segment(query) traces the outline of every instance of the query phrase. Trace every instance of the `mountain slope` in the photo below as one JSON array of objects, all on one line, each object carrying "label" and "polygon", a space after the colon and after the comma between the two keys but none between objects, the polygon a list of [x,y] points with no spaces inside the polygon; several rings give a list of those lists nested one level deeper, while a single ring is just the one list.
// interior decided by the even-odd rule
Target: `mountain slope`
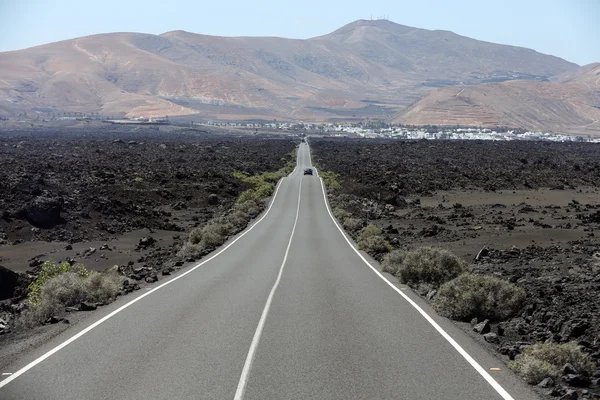
[{"label": "mountain slope", "polygon": [[337,116],[393,115],[394,111],[403,109],[437,87],[521,78],[542,80],[571,71],[576,65],[556,57],[541,54],[532,50],[483,42],[444,31],[431,31],[404,26],[387,21],[358,20],[327,35],[305,40],[286,39],[271,37],[218,37],[175,31],[159,35],[132,33],[116,33],[90,36],[12,52],[0,53],[0,112],[13,113],[17,110],[90,111],[110,115],[183,115],[196,113],[209,118],[246,118],[325,119]]},{"label": "mountain slope", "polygon": [[513,81],[464,87],[444,88],[430,93],[393,119],[396,123],[415,124],[500,126],[566,133],[600,135],[600,63],[585,66],[560,76],[553,82]]}]

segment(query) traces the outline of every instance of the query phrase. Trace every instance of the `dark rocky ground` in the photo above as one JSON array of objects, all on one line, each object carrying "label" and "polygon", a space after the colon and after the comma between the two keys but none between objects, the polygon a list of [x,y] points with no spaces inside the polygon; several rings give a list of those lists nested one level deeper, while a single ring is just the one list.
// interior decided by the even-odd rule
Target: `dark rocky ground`
[{"label": "dark rocky ground", "polygon": [[133,283],[122,291],[127,292],[167,275],[186,261],[176,256],[192,228],[228,211],[248,185],[233,177],[235,170],[253,174],[278,170],[294,157],[290,155],[298,141],[276,135],[249,134],[215,134],[198,130],[168,127],[141,128],[107,125],[85,129],[79,128],[21,130],[0,132],[0,339],[8,329],[1,323],[20,311],[27,285],[45,260],[81,262],[89,268],[101,271],[116,265]]},{"label": "dark rocky ground", "polygon": [[[526,305],[517,316],[507,321],[490,324],[490,330],[498,335],[489,345],[508,361],[519,354],[524,345],[551,339],[556,342],[577,341],[596,361],[600,362],[600,245],[597,235],[600,224],[600,146],[592,144],[521,142],[427,141],[392,141],[311,139],[311,149],[317,166],[340,174],[341,189],[333,191],[332,205],[339,204],[364,222],[381,227],[387,240],[397,248],[410,249],[424,245],[433,245],[448,249],[467,260],[473,273],[497,275],[524,287],[528,293]],[[600,368],[585,387],[577,388],[580,398],[600,398]],[[559,383],[552,394],[563,397],[568,392],[563,381]],[[483,337],[473,332],[469,323],[461,325],[483,343]],[[552,393],[552,388],[544,388],[542,393]]]}]

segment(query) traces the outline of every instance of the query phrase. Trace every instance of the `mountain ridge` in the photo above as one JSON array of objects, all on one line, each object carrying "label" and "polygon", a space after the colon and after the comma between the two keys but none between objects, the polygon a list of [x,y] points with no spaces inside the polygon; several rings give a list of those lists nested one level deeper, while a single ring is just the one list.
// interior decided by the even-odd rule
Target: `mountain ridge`
[{"label": "mountain ridge", "polygon": [[430,92],[414,104],[399,113],[393,118],[393,122],[407,124],[502,126],[534,130],[596,136],[600,135],[600,63],[593,63],[561,75],[551,82],[515,81],[477,85],[466,87],[445,88]]},{"label": "mountain ridge", "polygon": [[[474,85],[491,80],[538,79],[547,80],[573,70],[578,65],[524,48],[482,42],[446,31],[433,31],[401,25],[388,21],[357,20],[328,34],[308,39],[292,39],[266,36],[258,37],[241,36],[233,37],[204,35],[177,30],[158,35],[130,32],[120,32],[87,36],[0,54],[0,114],[12,115],[24,110],[54,110],[58,112],[95,112],[106,115],[133,116],[194,115],[214,119],[248,119],[257,118],[325,121],[334,118],[390,118],[437,88],[463,84]],[[377,105],[365,106],[365,100]]]}]

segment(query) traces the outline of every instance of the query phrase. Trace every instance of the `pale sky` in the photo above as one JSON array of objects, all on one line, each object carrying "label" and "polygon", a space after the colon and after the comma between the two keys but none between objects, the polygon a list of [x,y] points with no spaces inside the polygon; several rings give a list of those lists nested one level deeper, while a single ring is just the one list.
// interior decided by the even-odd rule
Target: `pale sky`
[{"label": "pale sky", "polygon": [[227,36],[278,36],[290,38],[307,38],[325,34],[355,20],[387,15],[392,22],[427,29],[449,30],[458,34],[486,41],[532,48],[540,52],[561,57],[581,65],[600,61],[600,0],[501,0],[497,1],[473,0],[300,0],[292,1],[244,0],[147,0],[143,1],[107,0],[93,2],[86,0],[0,0],[0,51],[9,51],[92,34],[123,31],[159,34],[174,30],[184,30],[197,33]]}]

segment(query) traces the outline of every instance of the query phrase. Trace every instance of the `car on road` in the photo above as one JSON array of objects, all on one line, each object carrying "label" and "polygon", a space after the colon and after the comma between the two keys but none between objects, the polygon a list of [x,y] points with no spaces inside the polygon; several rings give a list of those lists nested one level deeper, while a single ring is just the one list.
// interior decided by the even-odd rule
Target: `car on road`
[{"label": "car on road", "polygon": [[311,168],[308,168],[304,169],[304,175],[313,175],[313,170]]}]

